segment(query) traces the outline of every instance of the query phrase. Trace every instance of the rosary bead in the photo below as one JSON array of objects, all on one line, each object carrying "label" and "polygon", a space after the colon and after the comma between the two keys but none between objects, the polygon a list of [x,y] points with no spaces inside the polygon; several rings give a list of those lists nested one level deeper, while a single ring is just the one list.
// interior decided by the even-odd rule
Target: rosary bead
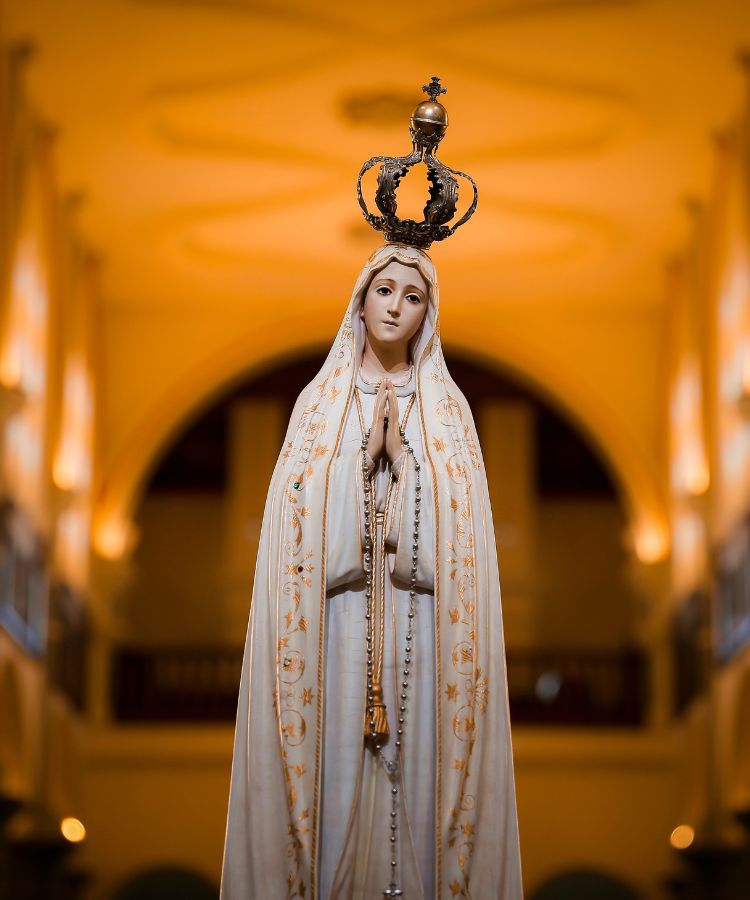
[{"label": "rosary bead", "polygon": [[397,739],[395,742],[395,746],[398,748],[400,748],[401,744],[400,740]]},{"label": "rosary bead", "polygon": [[408,699],[407,698],[406,692],[401,694],[401,699],[404,700]]},{"label": "rosary bead", "polygon": [[398,788],[394,786],[392,789],[392,794],[394,795],[398,793]]},{"label": "rosary bead", "polygon": [[404,717],[402,716],[401,715],[398,719],[399,723],[402,724],[404,723]]},{"label": "rosary bead", "polygon": [[402,705],[399,707],[401,712],[405,712],[406,708],[405,705]]}]

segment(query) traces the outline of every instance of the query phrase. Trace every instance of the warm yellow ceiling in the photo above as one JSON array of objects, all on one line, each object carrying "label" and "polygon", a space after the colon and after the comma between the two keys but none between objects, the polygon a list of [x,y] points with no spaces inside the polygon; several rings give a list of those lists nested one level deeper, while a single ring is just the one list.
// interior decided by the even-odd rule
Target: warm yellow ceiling
[{"label": "warm yellow ceiling", "polygon": [[294,0],[6,0],[6,24],[11,38],[32,37],[39,51],[28,72],[31,95],[43,114],[60,128],[57,155],[63,188],[84,191],[83,230],[105,256],[105,302],[112,307],[213,305],[216,309],[295,296],[325,310],[332,301],[340,312],[361,262],[380,239],[365,227],[353,189],[360,164],[372,154],[408,151],[407,113],[431,74],[442,75],[451,124],[440,153],[448,164],[470,171],[480,186],[479,211],[462,233],[432,251],[446,288],[482,309],[482,303],[652,305],[661,299],[663,257],[680,245],[686,232],[685,194],[706,195],[710,182],[713,133],[740,110],[744,84],[735,51],[750,38],[750,4],[741,0],[540,0],[382,5],[305,3]]},{"label": "warm yellow ceiling", "polygon": [[373,155],[408,151],[407,117],[431,74],[442,76],[451,125],[440,151],[447,164],[471,172],[481,189],[478,213],[459,235],[431,250],[441,276],[443,337],[448,347],[509,369],[547,395],[592,437],[617,474],[634,524],[645,534],[662,533],[665,507],[661,310],[664,259],[683,246],[690,225],[684,198],[710,195],[715,131],[726,127],[741,111],[746,88],[736,51],[750,42],[750,4],[745,0],[532,0],[384,5],[302,3],[297,0],[2,0],[9,37],[34,40],[39,52],[27,70],[30,95],[44,117],[59,127],[57,166],[64,191],[84,192],[81,228],[104,257],[96,517],[103,534],[129,517],[152,462],[195,411],[237,378],[299,351],[327,347],[340,321],[361,263],[382,238],[366,228],[356,203],[355,178],[363,161]]}]

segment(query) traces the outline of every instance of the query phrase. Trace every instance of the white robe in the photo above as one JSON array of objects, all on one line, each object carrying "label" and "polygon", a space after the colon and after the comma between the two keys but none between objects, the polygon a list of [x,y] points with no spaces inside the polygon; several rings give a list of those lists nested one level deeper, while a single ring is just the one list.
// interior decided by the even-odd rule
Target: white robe
[{"label": "white robe", "polygon": [[[379,900],[390,881],[391,785],[383,764],[363,743],[365,680],[365,598],[362,542],[364,538],[361,463],[361,429],[356,403],[352,401],[330,485],[327,592],[326,683],[320,898]],[[435,674],[433,526],[431,504],[426,503],[420,515],[416,608],[402,745],[397,882],[410,900],[434,898],[435,830]],[[394,759],[398,709],[395,678],[401,679],[408,620],[415,481],[413,462],[405,454],[391,505],[395,512],[386,525],[385,630],[382,683],[391,735],[383,750],[389,759]],[[384,510],[390,464],[381,456],[375,471],[375,509]],[[407,419],[406,434],[420,464],[424,459],[416,402]],[[377,388],[356,377],[366,428],[371,424]],[[413,377],[406,385],[396,388],[400,421],[415,386]]]},{"label": "white robe", "polygon": [[[428,254],[407,245],[389,244],[377,249],[363,266],[334,342],[318,375],[300,392],[271,481],[264,511],[239,692],[221,888],[221,900],[323,900],[364,896],[380,899],[390,880],[389,844],[390,785],[364,745],[365,643],[359,449],[361,441],[354,392],[366,334],[359,313],[371,276],[392,260],[417,267],[431,290],[424,325],[411,350],[417,396],[406,429],[421,467],[419,586],[405,726],[398,882],[408,900],[523,900],[504,653],[499,576],[487,481],[471,409],[445,366],[440,338],[438,278]],[[395,607],[397,662],[403,652],[408,588],[407,578],[413,528],[415,463],[408,454],[397,476],[401,497],[398,543],[390,528],[388,605]],[[384,698],[393,730],[393,634],[385,642]],[[363,395],[366,424],[371,422],[373,397]]]}]

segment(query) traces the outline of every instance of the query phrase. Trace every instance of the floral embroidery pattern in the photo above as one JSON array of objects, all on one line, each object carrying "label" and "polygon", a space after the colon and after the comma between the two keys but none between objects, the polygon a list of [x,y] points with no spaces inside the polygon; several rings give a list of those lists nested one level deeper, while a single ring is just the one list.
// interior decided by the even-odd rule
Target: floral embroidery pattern
[{"label": "floral embroidery pattern", "polygon": [[453,485],[450,501],[450,521],[446,526],[446,547],[450,578],[454,583],[457,602],[449,606],[448,613],[451,629],[456,632],[450,653],[452,672],[446,674],[444,695],[455,707],[451,721],[452,731],[463,753],[453,761],[453,768],[458,774],[454,797],[449,810],[447,845],[455,854],[452,858],[456,868],[450,876],[449,888],[452,896],[471,898],[468,864],[474,850],[475,830],[475,797],[470,791],[471,759],[478,732],[477,713],[486,712],[488,680],[478,662],[476,615],[476,564],[472,506],[472,470],[480,468],[478,449],[474,441],[471,427],[464,422],[459,402],[447,392],[435,407],[438,420],[445,428],[444,437],[434,437],[432,442]]},{"label": "floral embroidery pattern", "polygon": [[318,596],[322,578],[322,562],[305,539],[306,519],[314,520],[313,510],[305,501],[305,491],[318,471],[330,462],[330,445],[323,442],[329,427],[328,410],[344,391],[339,382],[350,367],[352,335],[350,326],[342,330],[338,356],[342,360],[316,388],[316,396],[303,411],[295,441],[288,444],[282,456],[292,460],[292,471],[284,491],[281,575],[276,663],[277,681],[273,702],[278,721],[288,810],[287,879],[287,898],[305,898],[309,893],[311,885],[304,880],[303,860],[309,861],[312,853],[311,838],[315,829],[314,814],[309,807],[314,795],[311,773],[303,760],[311,758],[304,745],[309,729],[305,707],[314,708],[313,701],[319,691],[304,678],[316,673],[307,671],[307,658],[315,658],[318,636],[310,627],[311,622],[319,620]]}]

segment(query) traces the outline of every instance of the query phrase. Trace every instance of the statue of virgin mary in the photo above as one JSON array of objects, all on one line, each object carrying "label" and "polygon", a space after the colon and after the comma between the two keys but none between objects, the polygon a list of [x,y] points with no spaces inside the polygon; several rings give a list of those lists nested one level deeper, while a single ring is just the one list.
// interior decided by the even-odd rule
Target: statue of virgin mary
[{"label": "statue of virgin mary", "polygon": [[[315,900],[473,898],[477,900],[522,900],[522,889],[497,555],[485,471],[471,410],[447,371],[440,340],[438,282],[433,264],[424,247],[451,234],[473,210],[450,229],[426,213],[424,223],[402,222],[389,207],[385,193],[377,199],[383,217],[367,216],[389,239],[364,264],[328,357],[295,405],[269,488],[262,525],[240,685],[221,887],[221,900],[311,898]],[[412,119],[413,155],[383,161],[379,186],[418,159],[441,170],[439,180],[444,186],[453,175],[433,154],[439,137],[422,153],[420,119],[445,116],[433,82]],[[435,189],[430,202],[447,202]]]}]

